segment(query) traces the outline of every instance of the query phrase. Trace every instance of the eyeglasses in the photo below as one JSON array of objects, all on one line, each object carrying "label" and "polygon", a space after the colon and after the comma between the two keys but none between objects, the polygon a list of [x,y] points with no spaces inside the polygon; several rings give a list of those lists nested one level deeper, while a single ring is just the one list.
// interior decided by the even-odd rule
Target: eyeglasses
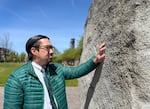
[{"label": "eyeglasses", "polygon": [[51,49],[52,50],[54,50],[54,47],[51,45],[47,45],[45,46],[40,46],[37,48],[42,49],[46,49],[47,51]]}]

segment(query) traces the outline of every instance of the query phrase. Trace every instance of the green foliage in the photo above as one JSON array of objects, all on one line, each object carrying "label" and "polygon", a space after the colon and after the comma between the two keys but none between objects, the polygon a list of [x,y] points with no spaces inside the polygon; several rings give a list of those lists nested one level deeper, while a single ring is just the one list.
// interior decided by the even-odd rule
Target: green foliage
[{"label": "green foliage", "polygon": [[64,53],[54,57],[53,61],[56,62],[62,63],[60,62],[64,61],[75,60],[79,60],[81,56],[83,45],[83,37],[81,37],[81,38],[77,47],[78,48],[70,48],[64,51]]},{"label": "green foliage", "polygon": [[9,53],[7,57],[6,56],[7,60],[6,58],[7,62],[15,62],[19,61],[19,57],[18,53],[17,53],[13,51],[9,51]]},{"label": "green foliage", "polygon": [[75,59],[76,49],[67,49],[69,50],[65,50],[63,54],[63,60],[67,60],[66,61],[70,60],[74,60]]},{"label": "green foliage", "polygon": [[26,60],[26,54],[27,53],[23,52],[19,55],[20,62],[25,62]]},{"label": "green foliage", "polygon": [[26,60],[26,56],[27,58],[26,53],[22,52],[20,55],[16,52],[11,50],[8,50],[8,54],[6,56],[6,60],[3,55],[2,53],[2,56],[1,56],[5,62],[25,62]]},{"label": "green foliage", "polygon": [[82,36],[79,42],[77,47],[78,49],[82,49],[83,47],[83,38]]},{"label": "green foliage", "polygon": [[53,57],[53,61],[56,62],[61,63],[63,58],[63,54],[59,54],[61,55],[55,56]]}]

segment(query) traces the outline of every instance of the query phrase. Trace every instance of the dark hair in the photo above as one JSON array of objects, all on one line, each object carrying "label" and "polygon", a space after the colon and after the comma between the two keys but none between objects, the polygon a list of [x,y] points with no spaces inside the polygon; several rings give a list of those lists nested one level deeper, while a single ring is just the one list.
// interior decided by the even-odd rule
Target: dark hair
[{"label": "dark hair", "polygon": [[28,55],[28,60],[32,60],[33,55],[30,50],[32,47],[39,47],[40,43],[40,41],[38,40],[45,38],[49,39],[49,37],[42,35],[38,35],[34,36],[29,39],[28,40],[26,43],[26,51]]}]

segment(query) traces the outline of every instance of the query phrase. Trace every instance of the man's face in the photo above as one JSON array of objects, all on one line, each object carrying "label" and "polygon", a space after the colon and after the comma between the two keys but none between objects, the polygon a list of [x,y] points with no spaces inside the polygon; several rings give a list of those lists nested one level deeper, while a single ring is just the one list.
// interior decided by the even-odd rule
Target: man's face
[{"label": "man's face", "polygon": [[52,61],[53,51],[53,47],[49,39],[45,38],[44,39],[40,39],[40,43],[41,42],[38,48],[38,49],[35,50],[35,55],[34,53],[35,57],[35,58],[34,62],[35,60],[39,65],[43,65],[42,66],[47,64],[47,63]]}]

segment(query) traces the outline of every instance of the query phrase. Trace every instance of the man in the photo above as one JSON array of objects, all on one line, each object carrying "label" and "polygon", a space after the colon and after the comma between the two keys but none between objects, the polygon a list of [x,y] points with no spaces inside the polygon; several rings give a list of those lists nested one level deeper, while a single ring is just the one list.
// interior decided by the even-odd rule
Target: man
[{"label": "man", "polygon": [[49,38],[46,36],[41,35],[37,35],[37,36],[32,37],[27,41],[26,46],[26,53],[27,51],[29,61],[27,63],[16,70],[10,75],[5,86],[4,97],[4,109],[68,109],[66,97],[65,80],[70,79],[78,78],[87,74],[96,68],[98,64],[102,62],[105,58],[105,53],[104,55],[105,48],[106,50],[105,44],[101,44],[99,48],[99,51],[96,57],[94,56],[84,63],[76,67],[65,67],[59,64],[54,63],[50,63],[52,59],[53,52],[53,47],[51,43]]}]

